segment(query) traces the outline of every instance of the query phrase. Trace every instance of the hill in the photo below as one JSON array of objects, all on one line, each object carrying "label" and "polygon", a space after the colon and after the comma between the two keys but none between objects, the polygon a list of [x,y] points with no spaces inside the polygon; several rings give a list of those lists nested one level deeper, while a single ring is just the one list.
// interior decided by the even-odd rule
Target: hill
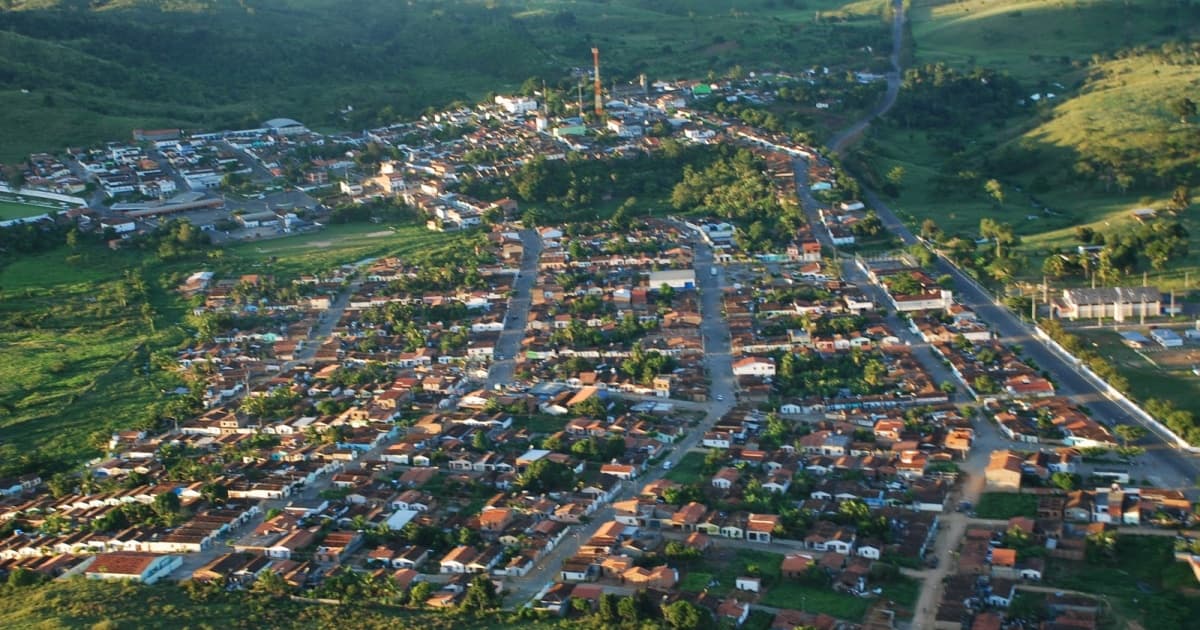
[{"label": "hill", "polygon": [[731,4],[714,0],[509,1],[503,0],[236,0],[0,0],[0,106],[7,112],[0,124],[0,160],[71,144],[126,137],[132,127],[227,127],[255,124],[273,116],[290,116],[316,127],[351,129],[383,123],[453,101],[478,99],[490,91],[511,90],[533,75],[556,82],[578,67],[589,68],[591,46],[601,47],[605,80],[634,80],[639,73],[668,77],[722,74],[744,63],[748,69],[807,67],[822,64],[868,69],[884,63],[867,48],[886,36],[882,0],[847,3],[834,0],[753,0]]},{"label": "hill", "polygon": [[[898,104],[861,147],[863,171],[882,183],[884,174],[898,167],[905,173],[893,205],[917,222],[934,216],[945,231],[975,237],[981,217],[989,217],[1012,224],[1025,241],[1023,249],[1035,259],[1027,269],[1031,276],[1041,270],[1041,258],[1053,248],[1071,244],[1075,226],[1087,225],[1104,232],[1131,220],[1129,210],[1140,205],[1163,207],[1178,184],[1197,181],[1200,149],[1194,134],[1195,117],[1181,121],[1174,104],[1193,91],[1200,74],[1195,47],[1183,43],[1200,33],[1200,7],[1186,3],[1129,0],[1081,0],[1072,4],[1047,0],[939,2],[915,1],[911,10],[912,57]],[[1007,199],[997,205],[984,189],[986,180],[1000,181]],[[1183,258],[1172,263],[1176,269],[1194,262]]]}]

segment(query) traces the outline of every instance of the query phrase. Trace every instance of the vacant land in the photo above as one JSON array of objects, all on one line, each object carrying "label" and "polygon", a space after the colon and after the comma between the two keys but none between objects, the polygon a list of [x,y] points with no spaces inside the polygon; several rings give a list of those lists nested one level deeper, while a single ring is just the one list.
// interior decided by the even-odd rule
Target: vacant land
[{"label": "vacant land", "polygon": [[1197,27],[1185,18],[1191,9],[1182,5],[1151,0],[992,0],[913,0],[909,14],[913,37],[916,41],[916,61],[920,63],[943,61],[964,67],[981,66],[1002,70],[1027,83],[1056,80],[1070,74],[1095,53],[1142,44],[1148,44],[1174,37],[1183,38]]},{"label": "vacant land", "polygon": [[697,482],[701,480],[701,471],[703,470],[705,457],[704,453],[689,452],[680,459],[674,462],[671,470],[666,473],[665,477],[669,480],[684,484],[689,484]]},{"label": "vacant land", "polygon": [[0,625],[7,628],[123,628],[172,629],[184,627],[203,627],[239,629],[272,628],[321,628],[344,627],[365,628],[410,627],[444,630],[472,628],[549,630],[553,624],[529,619],[518,621],[503,613],[458,617],[432,612],[409,610],[362,601],[346,606],[301,603],[282,598],[274,599],[239,591],[228,593],[218,591],[203,597],[191,597],[186,589],[170,584],[143,586],[128,582],[107,582],[79,578],[60,580],[41,586],[6,589],[0,599]]},{"label": "vacant land", "polygon": [[1035,518],[1037,510],[1037,496],[1030,494],[1023,494],[999,492],[987,492],[982,495],[975,510],[977,517],[987,519],[1007,519],[1019,516]]},{"label": "vacant land", "polygon": [[1193,367],[1200,364],[1200,348],[1190,343],[1179,349],[1165,350],[1153,348],[1137,351],[1125,345],[1118,334],[1110,330],[1089,328],[1070,331],[1085,341],[1093,342],[1101,355],[1108,359],[1129,382],[1132,395],[1138,400],[1158,399],[1170,401],[1178,408],[1200,415],[1200,377],[1192,372]]},{"label": "vacant land", "polygon": [[1188,627],[1188,620],[1200,614],[1200,597],[1163,590],[1178,587],[1181,575],[1188,573],[1187,567],[1173,558],[1174,541],[1171,537],[1119,535],[1108,552],[1095,551],[1087,562],[1048,561],[1044,581],[1049,586],[1095,594],[1105,599],[1120,621],[1139,621],[1146,628]]}]

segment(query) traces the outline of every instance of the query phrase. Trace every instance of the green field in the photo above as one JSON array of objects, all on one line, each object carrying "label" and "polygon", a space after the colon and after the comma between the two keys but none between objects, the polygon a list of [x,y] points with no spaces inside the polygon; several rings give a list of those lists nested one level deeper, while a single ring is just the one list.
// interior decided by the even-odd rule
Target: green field
[{"label": "green field", "polygon": [[975,509],[977,518],[990,519],[1007,519],[1019,516],[1035,518],[1037,510],[1037,495],[1002,492],[985,492],[980,498]]},{"label": "green field", "polygon": [[[173,290],[187,274],[204,268],[221,274],[270,273],[284,280],[377,256],[422,254],[472,237],[468,234],[441,234],[413,225],[352,224],[332,227],[315,234],[239,244],[212,252],[207,259],[163,262],[151,253],[129,250],[111,251],[97,242],[81,242],[78,261],[70,264],[66,247],[17,259],[0,268],[0,463],[5,471],[59,469],[94,455],[113,429],[152,425],[163,399],[161,391],[181,384],[173,374],[151,365],[188,340],[188,333],[180,327],[187,305]],[[146,292],[140,297],[130,290],[127,273],[142,279]]]},{"label": "green field", "polygon": [[926,0],[912,0],[909,16],[918,63],[945,61],[956,65],[992,67],[1006,72],[1025,82],[1035,83],[1040,80],[1057,80],[1076,73],[1078,62],[1089,60],[1093,53],[1195,34],[1198,24],[1188,19],[1187,8],[1178,3],[1166,3],[1154,0]]},{"label": "green field", "polygon": [[1092,560],[1081,562],[1049,560],[1043,581],[1048,586],[1081,591],[1099,596],[1117,617],[1117,621],[1136,620],[1147,628],[1180,628],[1190,626],[1186,620],[1200,615],[1200,597],[1172,592],[1182,585],[1194,586],[1195,582],[1185,564],[1175,561],[1173,557],[1174,541],[1172,537],[1119,535],[1110,556],[1095,554]]},{"label": "green field", "polygon": [[704,464],[705,456],[703,453],[693,452],[689,452],[677,461],[673,462],[672,468],[664,475],[666,479],[684,484],[691,484],[701,481],[701,475]]},{"label": "green field", "polygon": [[824,65],[839,68],[883,68],[880,40],[887,40],[883,0],[779,2],[775,0],[747,0],[733,4],[712,0],[613,0],[601,3],[560,0],[419,0],[412,2],[363,0],[347,10],[342,0],[301,0],[193,2],[130,0],[87,4],[65,0],[11,0],[0,7],[0,107],[6,114],[0,125],[0,160],[104,140],[128,139],[132,127],[228,128],[254,126],[269,118],[286,115],[321,129],[357,129],[390,122],[457,100],[474,101],[493,91],[514,90],[533,75],[575,93],[571,69],[591,67],[590,47],[600,47],[605,80],[632,81],[645,72],[650,80],[722,75],[731,70],[798,69]]},{"label": "green field", "polygon": [[1072,329],[1072,333],[1084,340],[1094,343],[1098,352],[1110,361],[1129,382],[1131,395],[1139,402],[1154,398],[1172,402],[1176,407],[1200,416],[1200,378],[1191,372],[1191,364],[1185,361],[1157,361],[1153,363],[1148,360],[1163,359],[1162,353],[1153,348],[1143,355],[1125,345],[1117,333],[1110,330],[1094,329]]},{"label": "green field", "polygon": [[39,205],[23,203],[4,198],[0,198],[0,221],[14,219],[31,217],[46,214],[54,215],[60,208],[56,206],[50,207]]}]

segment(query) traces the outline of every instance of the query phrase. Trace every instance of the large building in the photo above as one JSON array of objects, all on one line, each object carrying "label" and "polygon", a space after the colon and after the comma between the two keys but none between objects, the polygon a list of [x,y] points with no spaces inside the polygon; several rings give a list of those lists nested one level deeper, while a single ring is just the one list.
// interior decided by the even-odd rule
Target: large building
[{"label": "large building", "polygon": [[169,575],[182,564],[182,557],[174,555],[166,555],[144,552],[110,552],[96,555],[85,571],[86,577],[90,579],[115,580],[128,580],[151,584]]},{"label": "large building", "polygon": [[1162,295],[1157,287],[1105,287],[1103,288],[1083,288],[1065,289],[1058,307],[1059,315],[1071,319],[1106,318],[1123,321],[1129,318],[1154,317],[1162,315]]},{"label": "large building", "polygon": [[686,290],[696,288],[696,280],[695,271],[691,269],[682,269],[680,270],[670,270],[654,271],[649,274],[649,288],[652,290],[658,290],[665,284],[674,289],[682,289]]}]

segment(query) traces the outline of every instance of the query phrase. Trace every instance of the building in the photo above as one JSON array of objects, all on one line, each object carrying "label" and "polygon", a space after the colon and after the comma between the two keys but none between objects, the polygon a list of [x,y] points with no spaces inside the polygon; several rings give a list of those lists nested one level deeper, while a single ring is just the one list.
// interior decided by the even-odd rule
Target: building
[{"label": "building", "polygon": [[130,580],[148,584],[152,584],[169,575],[182,564],[182,557],[174,555],[166,555],[144,552],[110,552],[96,555],[85,571],[87,579],[114,580]]},{"label": "building", "polygon": [[1018,455],[1008,450],[993,451],[985,473],[987,490],[1000,490],[1015,491],[1020,489],[1022,465],[1023,459]]},{"label": "building", "polygon": [[688,290],[696,288],[696,282],[695,271],[690,269],[685,269],[681,270],[674,270],[652,271],[649,275],[649,286],[651,290],[656,290],[662,287],[664,284],[674,289],[679,289]]},{"label": "building", "polygon": [[1172,329],[1158,328],[1152,329],[1150,333],[1152,338],[1160,345],[1165,348],[1183,347],[1183,340],[1181,336]]},{"label": "building", "polygon": [[1059,315],[1073,320],[1083,318],[1110,318],[1119,321],[1134,317],[1156,317],[1162,314],[1161,293],[1157,287],[1105,287],[1101,288],[1076,288],[1064,290],[1058,307]]},{"label": "building", "polygon": [[276,118],[266,121],[263,125],[271,134],[282,136],[300,135],[310,131],[301,123],[292,119],[286,118]]}]

